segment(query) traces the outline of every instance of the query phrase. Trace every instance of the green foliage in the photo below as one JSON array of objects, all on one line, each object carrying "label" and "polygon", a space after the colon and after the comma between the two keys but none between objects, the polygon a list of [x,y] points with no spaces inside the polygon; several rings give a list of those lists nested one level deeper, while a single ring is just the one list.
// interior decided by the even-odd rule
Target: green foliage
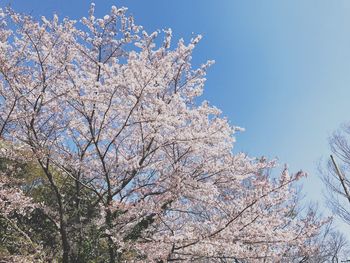
[{"label": "green foliage", "polygon": [[136,239],[140,238],[142,231],[148,228],[154,221],[154,215],[149,215],[144,218],[137,224],[135,226],[132,230],[124,239],[126,242],[126,240],[133,241],[138,240]]},{"label": "green foliage", "polygon": [[[20,256],[30,255],[34,253],[32,245],[28,241],[21,233],[25,233],[36,246],[40,246],[43,254],[45,255],[45,261],[57,260],[59,263],[61,255],[61,245],[59,237],[59,228],[57,223],[57,216],[55,212],[57,209],[57,202],[56,197],[42,169],[38,163],[32,162],[26,162],[22,163],[4,159],[0,159],[0,172],[7,173],[9,166],[15,167],[16,173],[8,174],[18,187],[19,187],[39,205],[28,214],[23,214],[12,213],[7,221],[2,214],[0,217],[0,258],[7,258],[22,255]],[[103,239],[103,231],[93,221],[99,217],[99,211],[98,207],[94,205],[95,199],[94,195],[88,190],[71,178],[66,178],[60,175],[58,171],[52,171],[56,183],[62,194],[68,228],[68,234],[72,249],[70,257],[72,262],[91,263],[106,262],[108,257],[108,245],[105,237]]]}]

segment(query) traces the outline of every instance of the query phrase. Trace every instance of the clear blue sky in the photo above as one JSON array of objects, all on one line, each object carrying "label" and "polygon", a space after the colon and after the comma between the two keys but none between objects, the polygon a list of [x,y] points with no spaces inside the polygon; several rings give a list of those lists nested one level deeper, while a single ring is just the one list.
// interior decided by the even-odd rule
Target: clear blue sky
[{"label": "clear blue sky", "polygon": [[[194,63],[200,63],[212,58],[217,62],[209,71],[204,97],[223,111],[233,124],[246,128],[246,132],[239,134],[235,151],[244,151],[254,156],[266,155],[271,158],[278,157],[281,163],[288,163],[292,171],[303,169],[311,175],[305,181],[304,191],[310,200],[322,200],[321,184],[318,178],[317,163],[321,157],[328,158],[329,152],[327,138],[342,123],[350,120],[350,1],[296,0],[283,1],[277,0],[255,0],[246,1],[222,0],[218,1],[200,0],[151,0],[143,1],[132,0],[126,1],[96,0],[97,15],[104,15],[112,5],[128,7],[130,13],[134,15],[137,23],[143,25],[147,31],[171,27],[176,38],[183,37],[189,41],[193,32],[204,36],[194,55]],[[86,15],[91,1],[67,0],[0,0],[0,7],[10,2],[17,11],[31,12],[34,16],[49,15],[54,12],[61,16],[76,18]]]}]

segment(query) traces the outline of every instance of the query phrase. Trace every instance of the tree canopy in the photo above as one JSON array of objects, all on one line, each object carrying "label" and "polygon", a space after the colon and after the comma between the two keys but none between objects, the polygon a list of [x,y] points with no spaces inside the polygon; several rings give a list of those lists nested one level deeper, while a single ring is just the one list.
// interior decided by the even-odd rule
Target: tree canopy
[{"label": "tree canopy", "polygon": [[304,214],[297,213],[297,194],[292,184],[305,175],[301,171],[291,175],[286,167],[278,176],[271,176],[269,170],[275,167],[275,162],[234,152],[234,134],[239,128],[230,125],[219,109],[200,99],[204,86],[206,71],[212,60],[194,69],[191,64],[192,52],[202,37],[196,37],[187,42],[181,39],[178,43],[172,43],[171,29],[149,33],[136,24],[125,8],[112,7],[110,13],[101,18],[95,18],[93,3],[87,17],[83,17],[79,22],[65,18],[61,21],[55,14],[52,19],[43,17],[38,21],[28,15],[17,13],[10,9],[0,10],[0,125],[1,147],[0,208],[3,233],[9,243],[1,245],[4,255],[15,262],[35,262],[55,260],[62,262],[157,262],[180,261],[219,262],[300,262],[316,254],[319,248],[313,241],[323,224],[312,211]]}]

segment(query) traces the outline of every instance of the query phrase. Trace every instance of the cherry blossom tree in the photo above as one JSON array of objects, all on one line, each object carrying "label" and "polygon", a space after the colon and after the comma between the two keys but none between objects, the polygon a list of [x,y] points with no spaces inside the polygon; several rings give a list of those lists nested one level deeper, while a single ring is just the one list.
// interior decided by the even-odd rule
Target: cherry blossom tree
[{"label": "cherry blossom tree", "polygon": [[[0,10],[0,137],[20,151],[10,151],[14,158],[22,158],[18,152],[24,151],[29,159],[36,162],[52,192],[56,209],[47,212],[57,226],[61,242],[62,262],[71,262],[74,253],[81,250],[80,239],[70,234],[70,228],[78,229],[81,237],[86,224],[94,224],[102,234],[98,238],[106,240],[109,262],[131,261],[136,262],[194,261],[207,262],[266,262],[288,261],[288,255],[295,252],[304,257],[318,249],[308,242],[317,233],[322,223],[316,220],[313,212],[295,218],[292,212],[295,206],[293,182],[304,176],[302,172],[291,174],[285,168],[278,177],[271,177],[267,171],[275,166],[275,162],[248,156],[242,153],[233,153],[234,133],[240,128],[231,126],[218,109],[206,102],[198,103],[205,81],[206,70],[214,62],[210,61],[194,70],[191,65],[192,51],[200,40],[200,36],[191,39],[188,44],[182,39],[176,44],[171,43],[172,33],[170,29],[149,34],[136,24],[125,8],[112,7],[110,13],[102,18],[95,18],[93,3],[87,17],[83,17],[79,22],[65,18],[61,21],[55,14],[52,19],[42,17],[40,22],[29,16],[16,13],[10,9]],[[90,193],[89,206],[99,212],[97,218],[81,212],[86,200],[86,192]],[[68,220],[68,206],[76,211],[73,220]],[[17,202],[24,206],[28,199],[15,197]],[[68,196],[65,189],[73,189]],[[9,154],[2,151],[4,159]]]}]

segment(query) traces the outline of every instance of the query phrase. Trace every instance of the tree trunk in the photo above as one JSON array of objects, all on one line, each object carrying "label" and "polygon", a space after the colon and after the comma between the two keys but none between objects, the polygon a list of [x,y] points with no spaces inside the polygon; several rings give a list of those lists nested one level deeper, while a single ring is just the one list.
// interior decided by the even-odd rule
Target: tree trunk
[{"label": "tree trunk", "polygon": [[[108,237],[108,243],[109,259],[109,263],[114,263],[116,262],[116,258],[115,247],[114,243],[110,235]],[[110,210],[111,209],[108,209],[106,215],[106,223],[109,230],[112,230],[112,214]]]},{"label": "tree trunk", "polygon": [[65,222],[61,222],[60,232],[61,234],[61,239],[63,251],[62,260],[63,263],[69,263],[69,259],[70,247],[68,240],[66,229],[66,225]]},{"label": "tree trunk", "polygon": [[51,187],[54,192],[56,196],[58,206],[59,220],[59,226],[61,238],[62,247],[63,251],[62,256],[62,263],[69,263],[70,247],[69,241],[68,240],[67,229],[67,225],[66,220],[64,216],[64,209],[61,195],[58,188],[55,183],[52,175],[48,167],[48,164],[44,165],[42,161],[39,158],[38,161],[40,165],[44,171],[50,183]]},{"label": "tree trunk", "polygon": [[69,263],[70,245],[68,241],[68,237],[66,229],[67,229],[67,225],[66,220],[64,217],[64,210],[61,196],[56,186],[57,185],[53,185],[54,191],[55,191],[58,202],[59,210],[60,224],[60,228],[61,240],[63,251],[63,255],[62,262],[65,263]]}]

